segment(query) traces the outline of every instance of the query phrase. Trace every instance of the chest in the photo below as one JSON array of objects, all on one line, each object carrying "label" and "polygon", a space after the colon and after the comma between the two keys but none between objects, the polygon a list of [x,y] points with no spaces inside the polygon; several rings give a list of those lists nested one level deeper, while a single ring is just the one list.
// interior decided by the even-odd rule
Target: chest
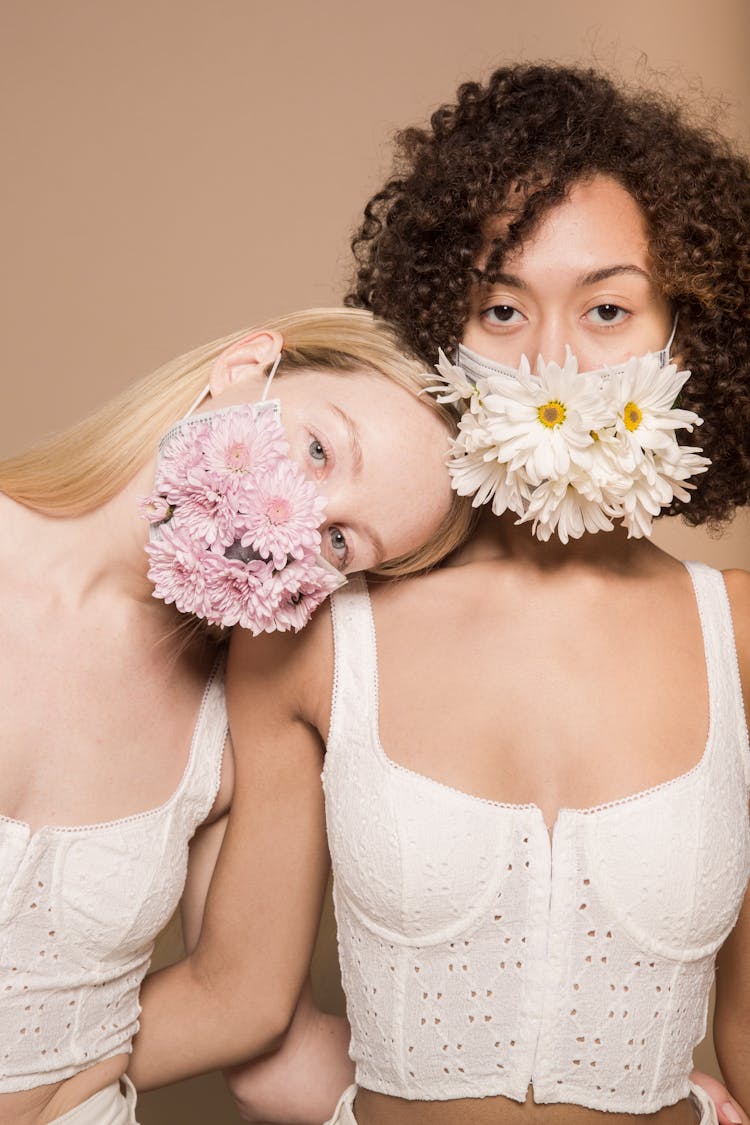
[{"label": "chest", "polygon": [[709,691],[705,651],[697,611],[671,616],[662,604],[643,609],[643,620],[633,628],[631,606],[595,607],[557,605],[554,598],[524,605],[507,598],[496,610],[489,606],[481,621],[452,624],[449,618],[428,623],[429,639],[419,630],[378,629],[378,730],[386,754],[403,766],[475,795],[502,802],[539,804],[550,826],[559,808],[597,805],[654,786],[688,771],[700,760],[709,730]]},{"label": "chest", "polygon": [[93,823],[127,816],[162,803],[177,786],[187,763],[191,739],[214,652],[189,646],[180,654],[174,644],[157,644],[152,636],[142,638],[124,625],[102,622],[75,630],[63,628],[31,629],[14,619],[4,622],[5,642],[0,648],[0,680],[3,702],[0,712],[0,813],[32,825]]},{"label": "chest", "polygon": [[[545,917],[555,902],[568,920],[620,908],[649,941],[680,942],[709,947],[731,927],[747,884],[749,753],[728,613],[719,575],[697,572],[698,599],[673,629],[670,614],[632,639],[595,612],[565,650],[562,643],[563,614],[547,613],[545,629],[527,604],[505,614],[508,630],[497,638],[490,613],[475,630],[464,612],[465,629],[452,646],[415,641],[412,631],[401,630],[402,648],[393,650],[388,629],[379,628],[377,655],[369,601],[355,590],[337,599],[334,620],[338,676],[324,776],[333,867],[343,892],[369,922],[410,941],[439,940],[481,918],[488,924],[495,913],[525,925],[532,907]],[[475,639],[474,692],[462,678],[472,632]],[[421,725],[394,713],[400,698],[402,712],[419,708]],[[529,619],[529,644],[522,645],[516,622]],[[434,678],[424,678],[428,664],[437,660]]]}]

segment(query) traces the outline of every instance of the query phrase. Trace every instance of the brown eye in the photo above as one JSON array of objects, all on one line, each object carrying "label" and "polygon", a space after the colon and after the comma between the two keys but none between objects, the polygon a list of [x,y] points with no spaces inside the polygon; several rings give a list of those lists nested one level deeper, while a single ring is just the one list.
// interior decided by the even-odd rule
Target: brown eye
[{"label": "brown eye", "polygon": [[500,324],[505,325],[518,322],[514,318],[522,316],[518,311],[510,305],[493,305],[482,312],[482,318],[491,324]]},{"label": "brown eye", "polygon": [[627,310],[614,304],[605,303],[592,308],[587,315],[592,319],[593,323],[603,325],[610,325],[622,322],[629,314]]}]

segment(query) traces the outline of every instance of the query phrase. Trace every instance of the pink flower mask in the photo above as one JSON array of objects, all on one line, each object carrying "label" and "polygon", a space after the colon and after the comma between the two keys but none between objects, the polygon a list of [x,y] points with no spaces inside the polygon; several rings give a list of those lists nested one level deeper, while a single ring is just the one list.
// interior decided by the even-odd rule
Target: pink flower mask
[{"label": "pink flower mask", "polygon": [[226,408],[181,419],[160,441],[153,494],[141,501],[141,512],[150,525],[148,578],[154,583],[154,596],[217,626],[239,625],[257,633],[301,629],[324,599],[347,579],[320,555],[322,525],[326,501],[290,457],[280,420],[280,402],[274,400]]}]

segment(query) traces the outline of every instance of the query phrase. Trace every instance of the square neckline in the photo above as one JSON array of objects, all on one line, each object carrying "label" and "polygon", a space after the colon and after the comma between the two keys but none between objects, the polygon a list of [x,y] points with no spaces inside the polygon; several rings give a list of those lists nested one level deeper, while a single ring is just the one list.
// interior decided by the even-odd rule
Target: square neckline
[{"label": "square neckline", "polygon": [[363,578],[363,591],[366,598],[373,657],[373,663],[374,743],[380,760],[390,771],[403,774],[418,783],[441,790],[462,801],[512,813],[529,812],[540,819],[551,841],[558,824],[566,818],[595,816],[626,804],[637,803],[664,790],[685,784],[705,769],[711,757],[715,741],[715,700],[713,664],[708,644],[707,627],[696,576],[700,569],[715,570],[705,564],[693,561],[677,560],[689,574],[699,619],[703,651],[708,712],[706,740],[698,760],[687,770],[674,777],[632,793],[590,806],[573,807],[563,805],[559,807],[552,823],[548,824],[541,806],[534,802],[517,803],[500,801],[458,788],[397,762],[387,754],[380,736],[379,662],[374,613],[367,583]]}]

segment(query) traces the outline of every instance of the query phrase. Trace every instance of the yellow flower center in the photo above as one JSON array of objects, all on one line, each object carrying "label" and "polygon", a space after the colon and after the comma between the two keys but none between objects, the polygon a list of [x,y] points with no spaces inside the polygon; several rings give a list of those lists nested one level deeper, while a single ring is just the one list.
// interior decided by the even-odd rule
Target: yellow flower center
[{"label": "yellow flower center", "polygon": [[627,403],[623,412],[623,416],[626,428],[632,432],[638,428],[643,418],[642,411],[633,401]]},{"label": "yellow flower center", "polygon": [[590,434],[591,438],[592,438],[594,443],[598,442],[600,440],[597,432],[591,429]]},{"label": "yellow flower center", "polygon": [[548,428],[554,428],[560,425],[565,421],[566,413],[564,405],[557,400],[552,400],[538,408],[538,417],[541,424]]}]

